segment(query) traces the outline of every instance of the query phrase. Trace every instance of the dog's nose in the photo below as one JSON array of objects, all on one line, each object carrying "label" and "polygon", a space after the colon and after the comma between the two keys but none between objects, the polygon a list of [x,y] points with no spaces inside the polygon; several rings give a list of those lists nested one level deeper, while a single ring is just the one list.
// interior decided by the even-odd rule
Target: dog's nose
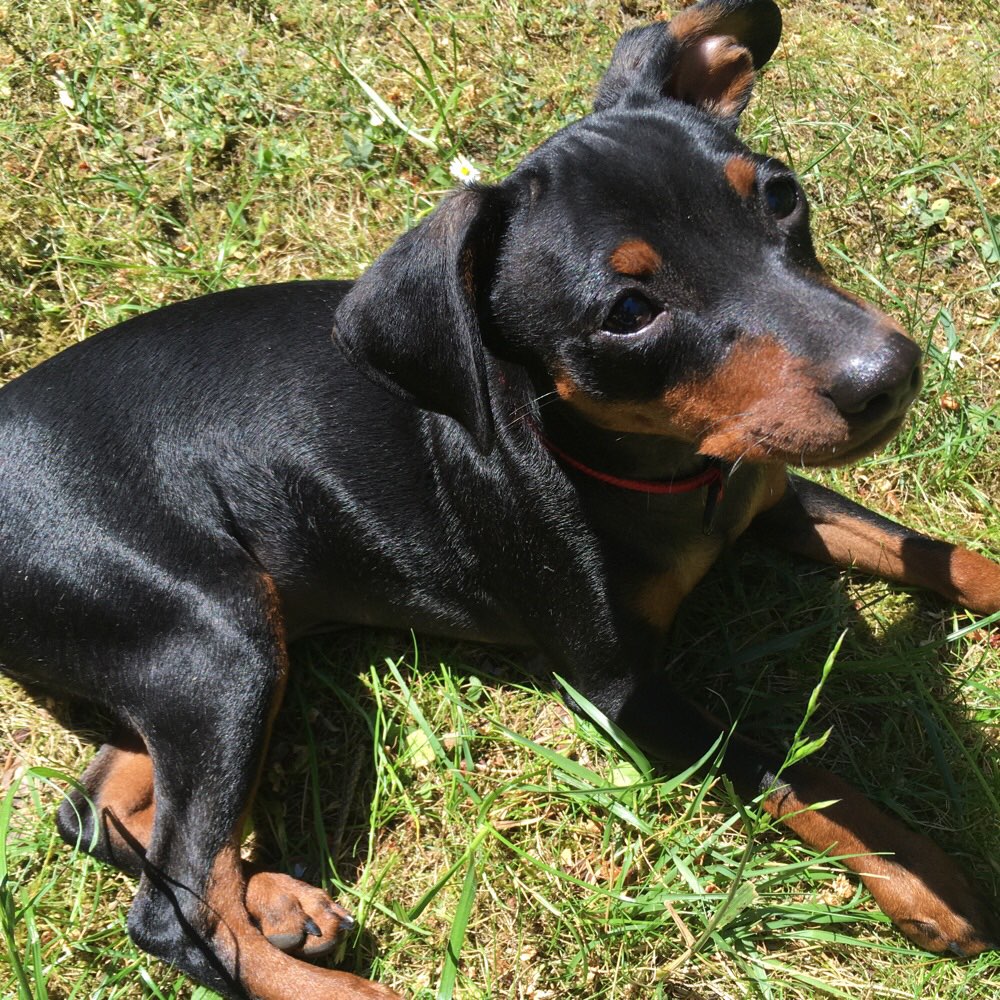
[{"label": "dog's nose", "polygon": [[921,350],[911,339],[893,332],[877,350],[852,357],[840,370],[826,392],[842,414],[855,420],[859,417],[867,421],[887,420],[902,414],[916,396],[921,384]]}]

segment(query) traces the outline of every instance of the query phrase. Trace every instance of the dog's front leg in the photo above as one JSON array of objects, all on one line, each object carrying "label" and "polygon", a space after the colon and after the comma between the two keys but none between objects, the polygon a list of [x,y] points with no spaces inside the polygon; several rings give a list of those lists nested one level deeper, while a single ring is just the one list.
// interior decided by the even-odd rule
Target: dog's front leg
[{"label": "dog's front leg", "polygon": [[993,914],[956,863],[927,838],[884,813],[857,789],[825,769],[801,764],[784,767],[783,758],[740,736],[727,734],[718,722],[667,686],[661,673],[649,673],[643,677],[606,683],[584,694],[657,761],[688,765],[708,755],[716,742],[722,747],[722,767],[744,800],[758,799],[764,811],[788,825],[804,843],[815,849],[841,857],[844,864],[858,874],[879,905],[909,939],[926,950],[968,956],[996,948],[998,933]]},{"label": "dog's front leg", "polygon": [[797,553],[838,566],[857,569],[885,579],[934,591],[957,605],[983,615],[1000,610],[1000,565],[965,548],[927,537],[875,513],[829,489],[789,473],[787,489],[777,504],[758,516],[751,525],[751,534]]}]

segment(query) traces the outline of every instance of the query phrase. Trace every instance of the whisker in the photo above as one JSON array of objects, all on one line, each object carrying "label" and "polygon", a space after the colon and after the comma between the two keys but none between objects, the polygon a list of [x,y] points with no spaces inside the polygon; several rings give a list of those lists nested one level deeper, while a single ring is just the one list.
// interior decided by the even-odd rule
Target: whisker
[{"label": "whisker", "polygon": [[531,413],[537,404],[539,410],[547,403],[553,401],[557,398],[557,394],[555,390],[551,390],[534,398],[515,408],[512,412],[509,420],[503,425],[505,429],[509,429]]}]

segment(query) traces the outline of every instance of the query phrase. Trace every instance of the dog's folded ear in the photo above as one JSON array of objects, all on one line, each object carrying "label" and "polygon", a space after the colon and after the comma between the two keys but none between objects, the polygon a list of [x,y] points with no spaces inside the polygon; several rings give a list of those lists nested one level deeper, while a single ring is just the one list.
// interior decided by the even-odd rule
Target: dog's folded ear
[{"label": "dog's folded ear", "polygon": [[335,315],[334,338],[351,361],[372,381],[425,409],[453,417],[468,431],[483,454],[494,446],[495,428],[489,397],[483,339],[490,281],[504,216],[502,191],[478,185],[452,193],[430,216],[400,238],[365,271],[339,305]]},{"label": "dog's folded ear", "polygon": [[781,13],[773,0],[705,0],[680,12],[669,22],[633,29],[620,39],[607,72],[599,86],[595,100],[595,112],[618,105],[631,106],[653,105],[667,98],[684,101],[718,117],[734,128],[750,99],[756,71],[766,63],[778,45],[781,29]]}]

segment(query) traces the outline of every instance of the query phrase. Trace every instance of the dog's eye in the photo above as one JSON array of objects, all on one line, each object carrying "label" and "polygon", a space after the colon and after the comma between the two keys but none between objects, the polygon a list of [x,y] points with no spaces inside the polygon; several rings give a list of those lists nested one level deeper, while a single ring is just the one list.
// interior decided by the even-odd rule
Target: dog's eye
[{"label": "dog's eye", "polygon": [[641,294],[636,292],[629,292],[622,295],[612,308],[602,327],[608,332],[622,334],[635,332],[642,329],[650,323],[656,314],[656,310],[650,301]]},{"label": "dog's eye", "polygon": [[799,199],[798,187],[794,181],[786,177],[778,177],[767,181],[764,187],[764,197],[767,205],[772,215],[779,219],[784,219],[791,215],[798,205]]}]

